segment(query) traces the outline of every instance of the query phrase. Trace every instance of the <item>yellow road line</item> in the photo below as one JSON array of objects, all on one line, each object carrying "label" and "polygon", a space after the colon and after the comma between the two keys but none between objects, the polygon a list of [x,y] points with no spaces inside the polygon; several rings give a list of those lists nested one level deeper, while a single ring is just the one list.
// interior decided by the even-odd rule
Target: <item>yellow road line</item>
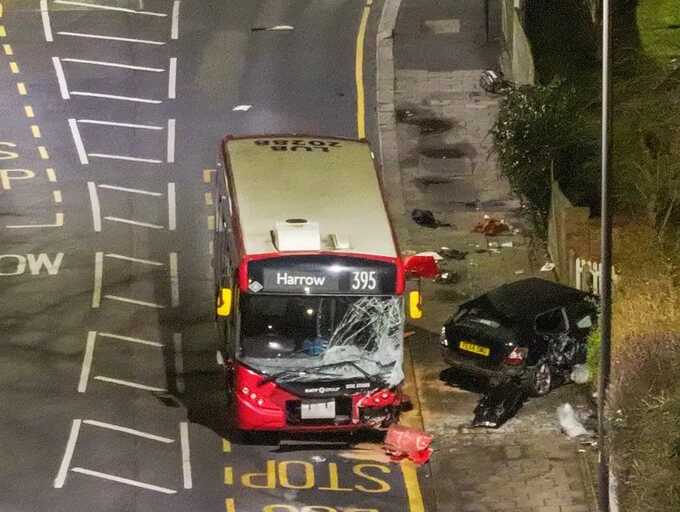
[{"label": "yellow road line", "polygon": [[13,51],[13,50],[10,44],[2,44],[4,52],[7,56],[11,56],[14,54]]},{"label": "yellow road line", "polygon": [[415,464],[409,460],[405,460],[400,463],[401,468],[404,479],[409,505],[409,512],[425,512],[425,510],[422,496],[418,481],[417,473]]},{"label": "yellow road line", "polygon": [[41,134],[40,129],[38,125],[31,125],[31,129],[33,137],[36,138],[41,138]]},{"label": "yellow road line", "polygon": [[215,227],[215,217],[211,215],[207,217],[208,230],[210,231],[214,231]]},{"label": "yellow road line", "polygon": [[214,169],[204,169],[203,172],[203,179],[204,183],[211,183],[212,179],[212,173],[214,173],[217,171]]},{"label": "yellow road line", "polygon": [[49,155],[46,148],[43,146],[38,146],[38,151],[40,155],[41,159],[45,160],[49,159]]},{"label": "yellow road line", "polygon": [[20,72],[18,64],[15,62],[13,61],[9,63],[10,71],[11,69],[12,73],[17,74]]},{"label": "yellow road line", "polygon": [[368,19],[370,12],[370,4],[367,4],[363,9],[362,15],[356,42],[355,65],[355,78],[356,90],[357,112],[357,138],[362,139],[366,138],[365,125],[365,95],[363,79],[364,48],[365,42],[366,30]]},{"label": "yellow road line", "polygon": [[17,85],[17,89],[20,95],[27,95],[27,89],[25,83],[21,82],[18,82]]},{"label": "yellow road line", "polygon": [[213,204],[213,200],[212,193],[210,192],[206,192],[205,195],[205,204],[208,206],[212,206]]},{"label": "yellow road line", "polygon": [[0,3],[0,18],[3,17],[4,11],[3,5],[4,4]]},{"label": "yellow road line", "polygon": [[231,451],[231,444],[229,440],[225,439],[223,439],[222,442],[222,447],[223,453],[230,453]]},{"label": "yellow road line", "polygon": [[62,194],[60,190],[54,190],[53,192],[53,196],[54,202],[58,204],[61,203],[62,203]]},{"label": "yellow road line", "polygon": [[4,25],[0,25],[0,37],[6,37],[7,34]]},{"label": "yellow road line", "polygon": [[47,168],[46,171],[47,176],[49,181],[51,182],[55,182],[57,181],[56,174],[53,168]]},{"label": "yellow road line", "polygon": [[225,501],[225,508],[226,512],[235,512],[235,506],[234,499],[232,498],[227,498]]},{"label": "yellow road line", "polygon": [[231,467],[225,467],[224,470],[224,484],[227,485],[233,485],[234,480],[233,479],[233,468]]},{"label": "yellow road line", "polygon": [[32,106],[28,105],[27,104],[24,108],[26,117],[31,118],[33,118],[35,114],[34,113]]}]

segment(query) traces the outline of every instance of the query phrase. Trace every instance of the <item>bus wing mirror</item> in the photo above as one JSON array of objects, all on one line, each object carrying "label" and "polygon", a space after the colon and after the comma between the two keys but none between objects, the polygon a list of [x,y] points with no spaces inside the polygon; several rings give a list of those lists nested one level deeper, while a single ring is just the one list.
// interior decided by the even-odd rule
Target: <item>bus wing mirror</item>
[{"label": "bus wing mirror", "polygon": [[226,317],[230,316],[232,304],[232,290],[229,288],[220,288],[220,293],[218,297],[217,304],[217,315],[221,317]]},{"label": "bus wing mirror", "polygon": [[431,256],[417,255],[404,257],[403,263],[405,272],[407,277],[426,278],[435,278],[439,273],[439,269],[435,258]]},{"label": "bus wing mirror", "polygon": [[416,320],[421,319],[423,315],[422,302],[422,297],[420,291],[414,290],[409,292],[408,297],[408,310],[410,318]]}]

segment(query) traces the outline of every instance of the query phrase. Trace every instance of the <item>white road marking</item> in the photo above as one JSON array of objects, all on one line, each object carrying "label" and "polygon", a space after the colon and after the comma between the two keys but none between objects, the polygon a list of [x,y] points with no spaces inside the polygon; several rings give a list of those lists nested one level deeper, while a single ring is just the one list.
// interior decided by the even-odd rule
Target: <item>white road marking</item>
[{"label": "white road marking", "polygon": [[166,71],[162,68],[157,68],[140,66],[117,63],[113,62],[89,60],[73,58],[61,58],[62,62],[70,62],[87,64],[103,66],[121,68],[144,71],[155,72],[163,72]]},{"label": "white road marking", "polygon": [[183,375],[184,370],[183,359],[183,352],[182,333],[173,333],[174,354],[175,370],[175,377],[176,388],[179,393],[183,393],[185,389]]},{"label": "white road marking", "polygon": [[248,105],[242,104],[244,105],[238,105],[232,108],[234,109],[231,110],[236,111],[247,111],[251,109],[252,107],[252,105]]},{"label": "white road marking", "polygon": [[171,35],[171,39],[178,39],[179,31],[179,16],[180,0],[174,0],[173,4],[172,13]]},{"label": "white road marking", "polygon": [[81,419],[74,419],[71,428],[64,455],[56,477],[53,484],[55,488],[62,488],[65,482],[67,474],[74,452],[81,424]]},{"label": "white road marking", "polygon": [[87,124],[102,125],[120,127],[131,128],[135,129],[158,130],[162,130],[165,128],[163,126],[155,125],[146,125],[129,123],[125,123],[106,121],[86,119],[79,119],[76,121],[80,124]]},{"label": "white road marking", "polygon": [[106,253],[105,256],[110,258],[122,260],[127,261],[154,266],[164,266],[164,263],[151,260],[148,260],[131,257],[113,253]]},{"label": "white road marking", "polygon": [[170,277],[171,285],[171,306],[176,307],[180,305],[179,290],[178,265],[178,254],[175,252],[171,252],[169,256]]},{"label": "white road marking", "polygon": [[176,99],[176,85],[177,63],[177,58],[170,58],[169,65],[168,91],[168,99]]},{"label": "white road marking", "polygon": [[75,37],[98,39],[117,41],[135,43],[154,45],[165,45],[165,42],[128,38],[119,37],[94,34],[81,33],[60,31],[56,34]]},{"label": "white road marking", "polygon": [[166,392],[166,389],[140,384],[134,382],[102,376],[95,376],[94,379],[100,381],[112,383],[120,385],[149,391],[162,392]]},{"label": "white road marking", "polygon": [[81,393],[85,393],[86,391],[92,364],[95,345],[96,335],[97,335],[96,331],[89,331],[86,344],[86,348],[82,365],[80,378],[77,390]]},{"label": "white road marking", "polygon": [[145,98],[140,98],[109,94],[87,92],[83,91],[72,91],[70,94],[73,96],[79,96],[99,98],[133,102],[143,103],[158,104],[163,102],[160,100],[156,100]]},{"label": "white road marking", "polygon": [[74,142],[81,164],[85,165],[89,163],[82,139],[79,130],[76,119],[70,118],[68,120]]},{"label": "white road marking", "polygon": [[171,231],[175,231],[177,226],[176,203],[176,186],[174,182],[170,182],[172,183],[168,183],[168,190],[167,194],[168,200],[168,229]]},{"label": "white road marking", "polygon": [[93,227],[95,232],[101,232],[102,228],[100,203],[97,190],[94,182],[88,182],[88,188],[90,199],[92,213],[93,223]]},{"label": "white road marking", "polygon": [[224,366],[224,359],[221,352],[219,350],[217,351],[216,352],[216,362],[218,366]]},{"label": "white road marking", "polygon": [[132,299],[127,298],[118,296],[110,295],[103,296],[108,299],[131,304],[148,307],[156,309],[165,309],[166,307],[165,305],[149,302]]},{"label": "white road marking", "polygon": [[53,37],[48,8],[47,0],[40,0],[40,6],[44,35],[47,42],[53,42]]},{"label": "white road marking", "polygon": [[120,340],[145,345],[161,348],[164,347],[164,344],[158,342],[132,337],[119,335],[111,333],[100,332],[97,334],[101,337]]},{"label": "white road marking", "polygon": [[52,224],[41,224],[19,225],[6,225],[5,227],[9,229],[23,229],[40,228],[63,227],[64,223],[64,214],[58,211],[55,215],[55,222]]},{"label": "white road marking", "polygon": [[73,467],[71,471],[108,480],[132,486],[167,494],[176,494],[177,491],[167,488],[125,478],[79,467]]},{"label": "white road marking", "polygon": [[57,78],[60,91],[62,98],[66,100],[71,98],[70,97],[67,84],[63,68],[59,57],[52,57],[53,64]]},{"label": "white road marking", "polygon": [[190,452],[188,428],[188,422],[180,422],[180,435],[182,459],[184,489],[192,489],[192,477],[190,457]]},{"label": "white road marking", "polygon": [[169,119],[167,125],[167,144],[166,159],[167,163],[174,163],[175,159],[175,150],[176,128],[176,119]]},{"label": "white road marking", "polygon": [[138,10],[127,8],[116,7],[98,4],[89,3],[67,0],[55,0],[54,3],[87,7],[95,9],[109,10],[128,13],[161,17],[167,17],[167,14],[163,13],[146,11]]},{"label": "white road marking", "polygon": [[103,185],[97,185],[101,188],[132,193],[160,197],[164,194],[158,192],[148,191],[140,189],[136,189],[118,186],[102,184]]},{"label": "white road marking", "polygon": [[108,423],[95,420],[83,420],[83,423],[94,426],[114,431],[121,432],[140,437],[153,440],[168,444],[175,442],[173,439],[130,428]]},{"label": "white road marking", "polygon": [[116,155],[97,153],[88,153],[87,156],[90,157],[106,159],[122,160],[127,161],[146,163],[160,164],[163,163],[161,160],[144,158],[127,156],[123,155]]},{"label": "white road marking", "polygon": [[136,221],[128,219],[110,216],[105,216],[104,219],[115,222],[123,223],[136,226],[149,228],[156,229],[163,229],[163,226],[155,224]]},{"label": "white road marking", "polygon": [[102,280],[103,272],[103,252],[96,252],[95,257],[94,282],[93,294],[92,301],[92,308],[99,308],[101,303]]}]

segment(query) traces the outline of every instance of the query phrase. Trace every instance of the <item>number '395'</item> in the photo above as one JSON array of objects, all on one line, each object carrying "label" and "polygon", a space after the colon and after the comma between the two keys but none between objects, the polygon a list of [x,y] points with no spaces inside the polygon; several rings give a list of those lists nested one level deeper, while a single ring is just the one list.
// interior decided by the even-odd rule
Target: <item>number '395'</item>
[{"label": "number '395'", "polygon": [[351,290],[375,290],[377,285],[376,275],[376,271],[356,271],[352,273]]}]

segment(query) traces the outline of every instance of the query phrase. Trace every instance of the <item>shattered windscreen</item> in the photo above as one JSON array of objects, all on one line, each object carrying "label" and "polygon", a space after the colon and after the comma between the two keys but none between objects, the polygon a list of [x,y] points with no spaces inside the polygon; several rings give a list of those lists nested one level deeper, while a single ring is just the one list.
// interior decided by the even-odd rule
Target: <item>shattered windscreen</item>
[{"label": "shattered windscreen", "polygon": [[239,360],[281,382],[309,382],[323,380],[366,378],[388,386],[398,385],[404,378],[402,367],[403,349],[403,306],[401,297],[387,296],[293,296],[271,295],[241,295],[240,344]]}]

